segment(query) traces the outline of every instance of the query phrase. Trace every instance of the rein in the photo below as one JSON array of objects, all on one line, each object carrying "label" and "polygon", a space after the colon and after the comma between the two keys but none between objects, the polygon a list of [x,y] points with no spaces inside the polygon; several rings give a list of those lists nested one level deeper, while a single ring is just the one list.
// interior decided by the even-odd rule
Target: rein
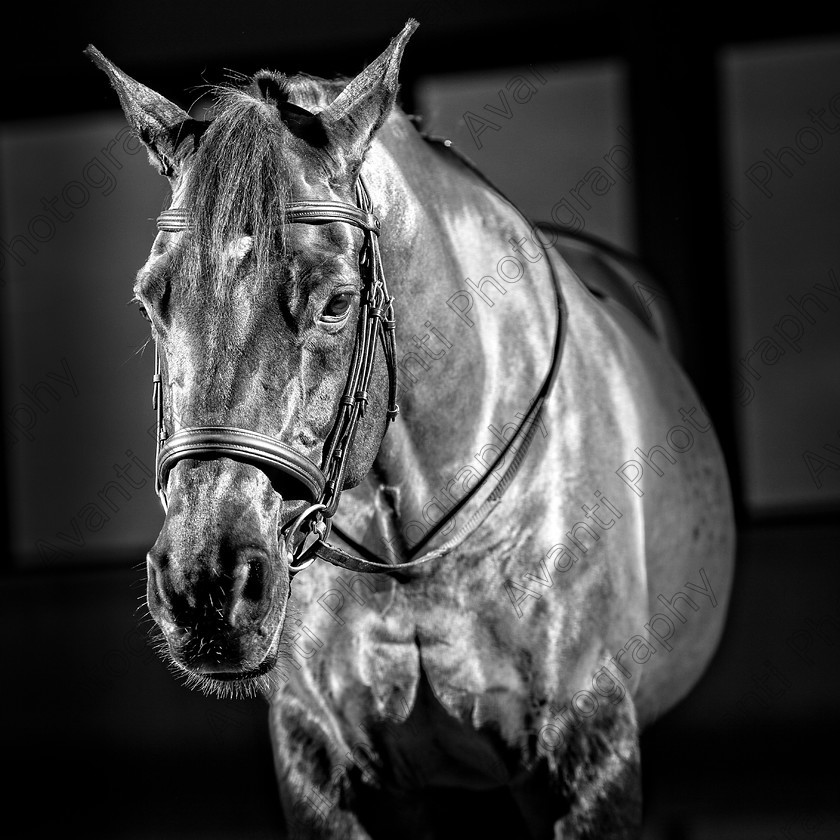
[{"label": "rein", "polygon": [[[564,337],[565,306],[554,269],[548,259],[557,301],[559,319],[550,369],[523,420],[487,472],[412,549],[409,561],[391,564],[334,527],[335,533],[355,551],[355,555],[327,542],[342,491],[348,456],[368,400],[368,388],[378,343],[382,344],[389,375],[388,421],[398,415],[394,301],[387,291],[379,247],[380,221],[373,212],[369,194],[360,176],[356,188],[357,206],[335,201],[292,202],[286,205],[284,223],[314,223],[345,222],[361,228],[366,236],[360,255],[362,294],[356,338],[347,381],[339,406],[337,418],[326,441],[322,463],[318,465],[283,442],[254,431],[226,426],[204,426],[184,428],[168,436],[163,416],[162,366],[156,344],[152,402],[157,416],[155,488],[165,512],[168,506],[166,490],[169,471],[182,459],[227,457],[263,468],[277,488],[291,481],[301,498],[311,503],[286,530],[280,545],[287,555],[291,577],[319,559],[354,572],[396,574],[431,562],[451,552],[485,520],[500,501],[522,463],[532,441],[547,397],[559,369]],[[420,555],[421,551],[449,522],[484,491],[512,451],[514,458],[469,519],[445,543]],[[188,209],[175,208],[162,212],[157,221],[160,231],[190,231],[192,227]]]}]

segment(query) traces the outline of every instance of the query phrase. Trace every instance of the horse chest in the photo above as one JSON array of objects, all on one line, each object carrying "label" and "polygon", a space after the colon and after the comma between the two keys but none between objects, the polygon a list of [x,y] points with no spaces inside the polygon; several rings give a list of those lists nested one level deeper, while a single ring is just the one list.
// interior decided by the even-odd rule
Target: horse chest
[{"label": "horse chest", "polygon": [[386,751],[409,755],[416,740],[425,743],[423,755],[437,755],[442,767],[443,756],[464,758],[471,766],[477,749],[479,774],[484,774],[487,764],[484,745],[466,746],[482,726],[512,733],[521,725],[526,689],[514,664],[498,647],[497,636],[478,612],[437,593],[403,592],[399,586],[390,599],[381,598],[380,609],[360,610],[328,647],[331,661],[323,672],[329,675],[330,694],[335,700],[348,732],[368,731],[372,727],[384,726],[391,738]]},{"label": "horse chest", "polygon": [[[378,762],[389,783],[403,789],[433,785],[465,785],[478,789],[498,786],[506,773],[497,751],[500,734],[511,734],[521,726],[522,709],[518,699],[524,693],[512,666],[501,662],[489,642],[482,642],[477,616],[437,609],[424,621],[402,622],[408,617],[388,614],[382,621],[368,626],[359,641],[357,667],[345,673],[341,692],[347,701],[341,703],[350,740],[357,740],[360,732],[379,758]],[[445,613],[458,632],[443,634]],[[358,702],[360,692],[372,702]],[[414,627],[410,636],[406,628]]]}]

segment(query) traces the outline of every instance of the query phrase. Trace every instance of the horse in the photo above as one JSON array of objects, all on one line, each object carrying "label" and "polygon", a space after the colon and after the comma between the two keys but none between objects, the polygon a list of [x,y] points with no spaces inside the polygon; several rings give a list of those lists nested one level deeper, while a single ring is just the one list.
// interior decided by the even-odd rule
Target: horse
[{"label": "horse", "polygon": [[167,660],[188,685],[220,697],[266,696],[280,798],[289,836],[305,838],[439,838],[471,835],[519,838],[632,838],[642,826],[639,732],[692,690],[719,643],[729,598],[734,547],[732,507],[726,468],[710,419],[678,360],[661,300],[638,294],[652,282],[630,258],[567,233],[532,223],[448,142],[426,136],[397,103],[402,53],[417,24],[411,19],[380,56],[350,80],[267,72],[214,89],[216,103],[208,119],[198,119],[121,71],[92,46],[86,52],[111,80],[128,120],[172,190],[148,259],[137,274],[133,295],[155,342],[154,400],[158,431],[156,481],[166,518],[147,556],[147,604]]}]

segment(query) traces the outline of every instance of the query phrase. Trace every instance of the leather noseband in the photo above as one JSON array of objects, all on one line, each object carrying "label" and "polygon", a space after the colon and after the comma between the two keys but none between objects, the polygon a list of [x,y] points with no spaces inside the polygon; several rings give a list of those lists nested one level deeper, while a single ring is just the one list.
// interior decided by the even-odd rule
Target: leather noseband
[{"label": "leather noseband", "polygon": [[[270,476],[277,473],[283,478],[292,480],[304,493],[290,497],[317,501],[324,491],[325,477],[322,471],[308,458],[280,441],[253,431],[223,426],[206,426],[183,429],[169,437],[159,451],[157,461],[157,472],[161,488],[166,486],[169,472],[178,461],[187,458],[208,458],[229,457],[252,464],[262,469]],[[274,481],[276,488],[286,487],[281,481]]]}]

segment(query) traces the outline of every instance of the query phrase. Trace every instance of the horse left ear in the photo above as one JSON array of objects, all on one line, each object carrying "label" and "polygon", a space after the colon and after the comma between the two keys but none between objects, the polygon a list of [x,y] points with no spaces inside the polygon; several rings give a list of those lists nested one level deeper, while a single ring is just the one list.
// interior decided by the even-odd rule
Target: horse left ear
[{"label": "horse left ear", "polygon": [[338,147],[343,157],[347,158],[353,168],[360,165],[374,134],[386,119],[396,99],[400,64],[406,43],[418,26],[417,20],[409,19],[402,31],[394,38],[384,52],[348,84],[334,101],[322,111],[318,116],[331,143]]},{"label": "horse left ear", "polygon": [[93,62],[109,76],[112,85],[117,92],[124,112],[128,121],[148,150],[150,161],[164,175],[171,179],[178,174],[181,164],[197,145],[206,123],[194,120],[178,106],[159,94],[130,77],[108,60],[98,49],[90,44],[84,52]]}]

